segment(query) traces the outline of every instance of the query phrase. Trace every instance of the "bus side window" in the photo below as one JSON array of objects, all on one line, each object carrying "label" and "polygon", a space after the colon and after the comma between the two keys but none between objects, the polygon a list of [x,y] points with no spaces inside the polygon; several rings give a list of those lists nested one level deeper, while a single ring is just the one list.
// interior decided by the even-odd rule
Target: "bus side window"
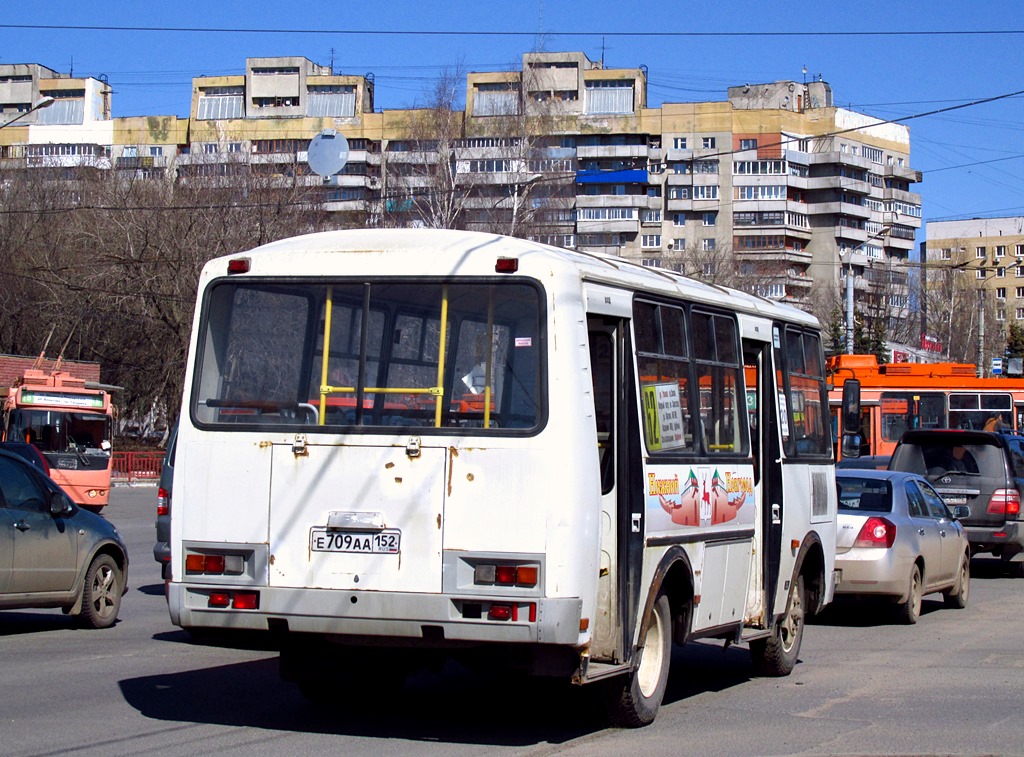
[{"label": "bus side window", "polygon": [[592,330],[589,335],[591,368],[594,392],[595,414],[602,493],[607,495],[614,485],[614,346],[612,336],[609,332]]}]

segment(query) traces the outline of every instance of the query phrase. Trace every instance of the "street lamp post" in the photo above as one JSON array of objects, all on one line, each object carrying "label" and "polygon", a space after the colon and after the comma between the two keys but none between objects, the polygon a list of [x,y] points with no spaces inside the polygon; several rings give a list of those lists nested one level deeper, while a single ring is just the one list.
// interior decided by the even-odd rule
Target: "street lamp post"
[{"label": "street lamp post", "polygon": [[27,110],[20,113],[13,118],[0,124],[0,129],[4,128],[13,124],[17,121],[25,117],[34,112],[52,105],[55,99],[49,96],[43,96]]}]

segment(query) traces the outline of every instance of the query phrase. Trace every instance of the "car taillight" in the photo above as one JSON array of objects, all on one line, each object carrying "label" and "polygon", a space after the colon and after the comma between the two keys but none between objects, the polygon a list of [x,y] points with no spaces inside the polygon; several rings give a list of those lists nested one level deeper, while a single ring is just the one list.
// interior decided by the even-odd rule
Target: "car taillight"
[{"label": "car taillight", "polygon": [[854,547],[872,547],[889,548],[893,545],[896,534],[896,526],[885,518],[874,516],[867,518],[854,543]]},{"label": "car taillight", "polygon": [[1019,515],[1020,511],[1020,493],[1015,489],[999,489],[994,491],[989,500],[986,513],[995,515],[1002,514],[1015,517]]},{"label": "car taillight", "polygon": [[169,514],[169,508],[170,496],[166,489],[162,487],[158,489],[157,512],[157,516],[164,516]]}]

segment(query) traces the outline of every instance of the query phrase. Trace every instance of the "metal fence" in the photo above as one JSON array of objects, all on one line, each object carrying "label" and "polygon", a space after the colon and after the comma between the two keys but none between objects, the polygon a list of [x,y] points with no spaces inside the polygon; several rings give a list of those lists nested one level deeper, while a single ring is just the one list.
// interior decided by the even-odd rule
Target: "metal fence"
[{"label": "metal fence", "polygon": [[142,481],[159,481],[164,453],[157,451],[149,452],[113,452],[111,476],[112,481],[132,483]]}]

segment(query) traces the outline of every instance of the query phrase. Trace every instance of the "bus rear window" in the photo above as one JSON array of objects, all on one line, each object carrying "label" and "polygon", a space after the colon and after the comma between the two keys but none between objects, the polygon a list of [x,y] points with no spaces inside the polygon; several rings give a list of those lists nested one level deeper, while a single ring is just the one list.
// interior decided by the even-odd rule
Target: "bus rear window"
[{"label": "bus rear window", "polygon": [[539,290],[530,284],[502,282],[341,282],[310,284],[252,280],[227,280],[213,285],[205,303],[192,410],[198,423],[235,426],[272,425],[408,428],[533,429],[541,422],[542,309]]}]

